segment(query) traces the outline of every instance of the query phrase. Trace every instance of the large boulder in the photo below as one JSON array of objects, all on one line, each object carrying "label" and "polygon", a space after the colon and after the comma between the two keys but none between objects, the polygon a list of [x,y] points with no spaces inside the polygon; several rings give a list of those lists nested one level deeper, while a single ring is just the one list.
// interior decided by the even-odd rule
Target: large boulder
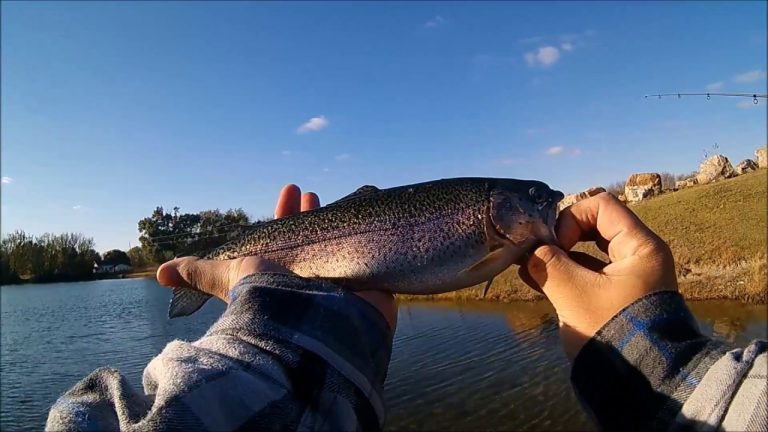
[{"label": "large boulder", "polygon": [[694,186],[698,184],[698,180],[696,176],[692,177],[691,177],[685,180],[686,186],[686,187],[690,187]]},{"label": "large boulder", "polygon": [[686,180],[679,180],[675,182],[675,190],[678,190],[686,188],[688,186]]},{"label": "large boulder", "polygon": [[698,184],[707,184],[715,181],[732,177],[736,174],[728,158],[722,155],[713,155],[701,163],[697,176]]},{"label": "large boulder", "polygon": [[764,168],[768,167],[768,148],[766,147],[762,147],[755,150],[755,154],[758,167],[760,168]]},{"label": "large boulder", "polygon": [[582,192],[573,194],[566,195],[558,204],[558,211],[559,211],[576,203],[587,198],[594,196],[607,191],[601,187],[592,187]]},{"label": "large boulder", "polygon": [[758,170],[758,165],[754,160],[750,159],[745,159],[738,164],[735,168],[735,172],[739,175]]},{"label": "large boulder", "polygon": [[657,173],[640,173],[636,174],[632,174],[625,183],[625,195],[628,202],[633,203],[661,194],[662,186],[661,176]]}]

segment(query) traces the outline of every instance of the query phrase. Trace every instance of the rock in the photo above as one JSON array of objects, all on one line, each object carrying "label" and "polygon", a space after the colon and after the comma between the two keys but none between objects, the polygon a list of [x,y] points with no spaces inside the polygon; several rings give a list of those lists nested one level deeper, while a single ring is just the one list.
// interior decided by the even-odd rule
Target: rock
[{"label": "rock", "polygon": [[755,154],[757,163],[758,168],[764,168],[768,167],[768,148],[766,147],[762,147],[755,150]]},{"label": "rock", "polygon": [[758,170],[758,165],[754,160],[750,159],[745,159],[738,164],[735,168],[735,172],[739,175]]},{"label": "rock", "polygon": [[638,173],[630,176],[625,184],[625,195],[628,202],[633,203],[661,194],[662,188],[661,176],[657,173]]},{"label": "rock", "polygon": [[724,155],[713,155],[701,163],[697,176],[698,184],[707,184],[722,179],[733,177],[735,172],[729,160]]},{"label": "rock", "polygon": [[619,194],[619,196],[617,197],[619,201],[623,202],[621,203],[625,203],[627,202],[626,195],[624,194]]},{"label": "rock", "polygon": [[685,188],[689,188],[699,183],[696,177],[691,177],[686,179],[676,181],[675,186],[677,190],[683,189]]},{"label": "rock", "polygon": [[579,193],[566,195],[558,204],[558,211],[563,209],[580,201],[607,191],[601,187],[593,187]]}]

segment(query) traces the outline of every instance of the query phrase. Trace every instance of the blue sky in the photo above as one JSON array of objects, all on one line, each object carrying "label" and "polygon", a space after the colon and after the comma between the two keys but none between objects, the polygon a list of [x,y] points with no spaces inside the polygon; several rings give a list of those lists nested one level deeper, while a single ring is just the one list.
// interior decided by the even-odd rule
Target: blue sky
[{"label": "blue sky", "polygon": [[136,223],[159,205],[192,212],[212,208],[242,207],[254,217],[270,215],[278,189],[288,181],[317,192],[326,203],[366,183],[385,187],[445,177],[484,176],[540,179],[567,193],[611,182],[641,171],[691,172],[714,142],[735,164],[766,143],[766,104],[730,98],[643,99],[653,92],[766,91],[766,2],[575,3],[369,3],[2,2],[2,232],[21,228],[32,233],[76,231],[95,237],[99,251],[138,245]]}]

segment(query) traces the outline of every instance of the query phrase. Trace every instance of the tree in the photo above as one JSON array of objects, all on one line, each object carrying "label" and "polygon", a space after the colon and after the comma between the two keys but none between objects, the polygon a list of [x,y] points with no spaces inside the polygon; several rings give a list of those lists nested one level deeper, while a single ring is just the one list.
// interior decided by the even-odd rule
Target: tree
[{"label": "tree", "polygon": [[617,197],[620,195],[624,194],[625,181],[616,181],[606,186],[606,191],[611,193],[615,196]]},{"label": "tree", "polygon": [[8,247],[8,243],[3,239],[0,243],[0,284],[8,284],[17,283],[20,279],[18,274],[11,268],[10,261],[10,255],[11,251]]},{"label": "tree", "polygon": [[156,263],[167,260],[167,251],[173,255],[172,247],[168,246],[169,242],[165,241],[173,239],[173,215],[164,211],[164,207],[156,207],[151,216],[143,219],[138,222],[138,229],[141,234],[139,239],[146,256]]},{"label": "tree", "polygon": [[130,266],[132,265],[132,261],[126,252],[118,249],[114,249],[106,252],[103,256],[103,263],[110,265],[118,265],[122,264]]},{"label": "tree", "polygon": [[141,234],[139,238],[145,258],[149,261],[160,263],[177,256],[201,253],[219,246],[233,239],[249,228],[251,222],[248,216],[241,208],[233,209],[222,212],[218,209],[202,211],[196,214],[188,213],[180,213],[179,207],[174,207],[172,213],[165,211],[163,207],[156,207],[151,216],[138,221],[138,229]]},{"label": "tree", "polygon": [[134,246],[126,252],[130,260],[132,266],[136,268],[142,268],[146,267],[148,263],[146,257],[142,248],[138,246]]},{"label": "tree", "polygon": [[18,230],[4,237],[0,243],[0,269],[4,283],[18,282],[22,278],[40,282],[53,281],[80,280],[92,277],[93,260],[98,259],[98,253],[94,249],[94,240],[77,233],[67,233],[55,235],[48,233],[35,237]]}]

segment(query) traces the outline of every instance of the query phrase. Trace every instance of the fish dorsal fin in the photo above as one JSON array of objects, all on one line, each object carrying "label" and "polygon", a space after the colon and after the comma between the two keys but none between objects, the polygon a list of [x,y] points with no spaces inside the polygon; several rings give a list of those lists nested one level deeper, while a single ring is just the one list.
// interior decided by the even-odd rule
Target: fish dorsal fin
[{"label": "fish dorsal fin", "polygon": [[372,185],[364,185],[359,188],[353,192],[329,204],[330,205],[365,196],[372,193],[378,192],[381,190],[377,187]]}]

